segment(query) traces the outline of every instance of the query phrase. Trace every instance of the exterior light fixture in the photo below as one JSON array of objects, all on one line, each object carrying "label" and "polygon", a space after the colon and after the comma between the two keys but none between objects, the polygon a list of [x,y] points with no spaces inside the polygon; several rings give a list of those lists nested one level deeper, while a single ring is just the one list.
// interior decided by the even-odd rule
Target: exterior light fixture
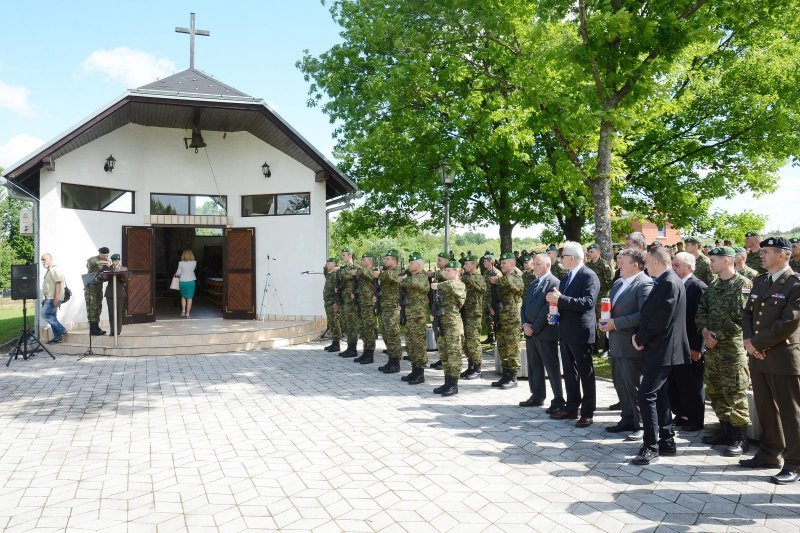
[{"label": "exterior light fixture", "polygon": [[105,172],[112,172],[115,166],[116,159],[112,156],[114,155],[109,155],[109,156],[105,161],[104,167],[103,167]]},{"label": "exterior light fixture", "polygon": [[271,176],[271,170],[269,165],[265,162],[261,166],[262,173],[265,179],[266,178],[270,178]]}]

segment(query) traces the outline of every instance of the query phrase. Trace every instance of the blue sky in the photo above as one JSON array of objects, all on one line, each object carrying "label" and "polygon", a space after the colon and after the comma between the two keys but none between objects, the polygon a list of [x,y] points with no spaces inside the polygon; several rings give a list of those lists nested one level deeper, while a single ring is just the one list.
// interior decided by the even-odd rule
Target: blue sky
[{"label": "blue sky", "polygon": [[[319,108],[306,107],[308,85],[294,65],[306,48],[317,55],[338,41],[338,28],[319,0],[205,1],[169,0],[126,3],[91,1],[72,2],[41,0],[33,2],[4,2],[0,14],[4,20],[0,61],[0,167],[9,165],[117,98],[128,88],[139,86],[188,67],[188,35],[174,33],[175,26],[189,26],[189,12],[197,12],[197,27],[211,31],[211,37],[196,37],[196,67],[237,89],[268,102],[318,149],[330,156],[333,145],[331,124]],[[800,170],[784,168],[779,192],[755,200],[750,194],[716,202],[716,206],[734,212],[750,209],[770,215],[767,229],[787,229],[800,224]],[[515,236],[537,236],[541,228],[515,229]],[[497,228],[482,229],[491,236],[497,236]]]}]

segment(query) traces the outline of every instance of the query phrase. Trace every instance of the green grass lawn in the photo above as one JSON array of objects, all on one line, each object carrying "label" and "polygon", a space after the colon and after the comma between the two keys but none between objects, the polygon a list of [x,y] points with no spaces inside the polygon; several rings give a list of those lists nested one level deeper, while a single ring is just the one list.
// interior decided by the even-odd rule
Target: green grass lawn
[{"label": "green grass lawn", "polygon": [[598,357],[593,357],[594,365],[596,376],[604,378],[611,379],[611,368],[610,363],[608,359],[602,359]]},{"label": "green grass lawn", "polygon": [[[0,306],[0,345],[18,336],[23,326],[22,307],[22,302],[14,302],[10,305],[6,306],[4,301],[4,305]],[[29,304],[28,311],[28,326],[33,327],[34,311]]]}]

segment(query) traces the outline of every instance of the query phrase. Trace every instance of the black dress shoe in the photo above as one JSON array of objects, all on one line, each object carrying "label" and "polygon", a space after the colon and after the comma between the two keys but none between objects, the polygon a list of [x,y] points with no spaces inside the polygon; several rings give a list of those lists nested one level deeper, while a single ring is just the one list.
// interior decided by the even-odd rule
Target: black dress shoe
[{"label": "black dress shoe", "polygon": [[550,416],[550,418],[556,420],[575,420],[579,418],[579,417],[577,412],[571,412],[564,410],[560,410],[553,412]]},{"label": "black dress shoe", "polygon": [[659,455],[657,451],[653,450],[644,444],[640,449],[638,455],[632,460],[632,464],[643,466],[649,465],[654,463],[658,461]]},{"label": "black dress shoe", "polygon": [[530,398],[524,401],[520,402],[519,401],[519,406],[522,407],[539,407],[543,405],[545,401],[541,400],[537,400],[533,398],[533,396],[530,397]]},{"label": "black dress shoe", "polygon": [[770,480],[773,483],[780,485],[786,485],[791,484],[797,482],[800,478],[800,474],[794,471],[787,469],[783,469],[781,472],[771,477]]},{"label": "black dress shoe", "polygon": [[610,433],[618,433],[635,431],[637,429],[633,425],[623,424],[617,424],[613,426],[606,427],[605,430]]},{"label": "black dress shoe", "polygon": [[552,405],[546,409],[545,413],[549,415],[554,413],[563,409],[563,406],[552,406]]},{"label": "black dress shoe", "polygon": [[688,420],[686,418],[680,417],[674,417],[673,420],[672,425],[678,427],[688,424]]},{"label": "black dress shoe", "polygon": [[621,410],[621,402],[618,402],[608,407],[607,410],[613,411],[616,410]]},{"label": "black dress shoe", "polygon": [[782,464],[779,462],[770,462],[761,460],[757,455],[749,459],[743,459],[739,461],[739,465],[747,468],[760,469],[764,469],[781,468]]},{"label": "black dress shoe", "polygon": [[581,417],[576,423],[576,427],[579,428],[586,428],[592,425],[593,423],[593,418],[589,417]]},{"label": "black dress shoe", "polygon": [[658,445],[658,452],[659,456],[673,456],[677,455],[677,448],[674,439],[670,438],[670,439],[660,441]]}]

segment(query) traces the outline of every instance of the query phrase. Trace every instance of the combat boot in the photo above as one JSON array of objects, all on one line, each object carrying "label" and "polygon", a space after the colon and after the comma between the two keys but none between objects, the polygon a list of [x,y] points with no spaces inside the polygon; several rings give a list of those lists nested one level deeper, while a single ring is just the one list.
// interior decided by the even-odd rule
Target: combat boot
[{"label": "combat boot", "polygon": [[374,350],[372,349],[365,349],[359,361],[359,363],[363,365],[366,364],[372,364],[374,361]]},{"label": "combat boot", "polygon": [[466,378],[473,371],[474,365],[473,363],[469,362],[468,365],[467,369],[463,372],[460,373],[460,378]]},{"label": "combat boot", "polygon": [[504,384],[500,385],[500,389],[508,389],[517,387],[518,383],[517,382],[517,370],[509,370],[507,373],[507,380]]},{"label": "combat boot", "polygon": [[495,345],[495,339],[493,334],[491,333],[489,333],[486,340],[482,341],[481,344]]},{"label": "combat boot", "polygon": [[509,383],[510,379],[509,372],[504,369],[503,368],[502,374],[500,380],[491,383],[492,388],[493,387],[498,388],[502,387],[508,383]]},{"label": "combat boot", "polygon": [[481,363],[478,363],[473,365],[471,373],[468,373],[464,378],[468,380],[472,380],[477,379],[481,377]]},{"label": "combat boot", "polygon": [[729,444],[730,440],[730,433],[729,426],[727,422],[720,422],[720,431],[716,433],[702,437],[701,441],[705,444],[713,446],[723,444]]},{"label": "combat boot", "polygon": [[392,362],[392,358],[390,357],[389,357],[386,364],[382,366],[378,367],[378,369],[376,370],[383,372],[390,366]]},{"label": "combat boot", "polygon": [[436,362],[429,365],[431,369],[439,370],[443,370],[442,369],[443,364],[441,360],[437,360]]},{"label": "combat boot", "polygon": [[737,457],[741,455],[749,449],[749,444],[746,433],[746,427],[735,427],[729,424],[730,437],[729,442],[722,455],[729,457]]},{"label": "combat boot", "polygon": [[390,359],[386,366],[383,367],[383,373],[388,374],[398,373],[400,370],[400,362],[399,358],[390,358]]},{"label": "combat boot", "polygon": [[340,341],[338,340],[334,340],[330,345],[324,348],[325,351],[330,352],[339,352],[340,350]]},{"label": "combat boot", "polygon": [[93,336],[101,336],[106,334],[106,331],[100,329],[99,324],[96,322],[92,322],[94,323],[90,323],[90,335]]},{"label": "combat boot", "polygon": [[448,375],[446,382],[446,387],[442,390],[440,394],[444,397],[450,396],[458,394],[458,377],[449,377]]},{"label": "combat boot", "polygon": [[425,382],[424,373],[424,367],[415,367],[411,377],[407,381],[409,385],[413,385],[420,384]]},{"label": "combat boot", "polygon": [[419,368],[412,364],[412,369],[411,373],[408,374],[401,377],[401,381],[408,382],[411,378],[416,378],[417,372],[417,368]]},{"label": "combat boot", "polygon": [[444,384],[440,386],[433,389],[433,393],[436,394],[441,394],[443,390],[445,390],[449,385],[450,379],[452,379],[448,376],[445,376]]},{"label": "combat boot", "polygon": [[347,349],[339,354],[339,356],[344,358],[357,357],[357,351],[356,349],[357,343],[352,343],[348,342]]}]

